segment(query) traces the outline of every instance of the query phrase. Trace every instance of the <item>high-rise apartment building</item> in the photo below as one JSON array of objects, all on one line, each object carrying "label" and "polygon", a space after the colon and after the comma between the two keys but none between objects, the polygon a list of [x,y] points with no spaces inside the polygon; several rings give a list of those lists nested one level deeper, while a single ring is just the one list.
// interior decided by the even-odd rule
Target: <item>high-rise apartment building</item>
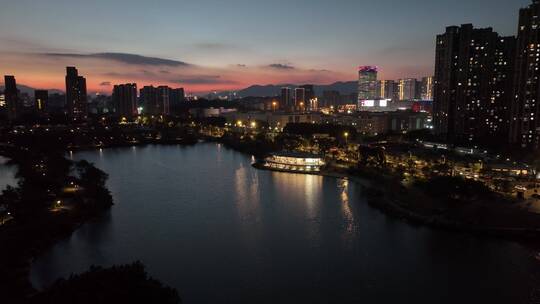
[{"label": "high-rise apartment building", "polygon": [[184,88],[176,88],[170,90],[170,100],[171,106],[178,106],[182,104],[185,100],[185,93]]},{"label": "high-rise apartment building", "polygon": [[523,148],[536,150],[540,148],[540,0],[533,0],[533,3],[528,7],[520,10],[519,17],[517,44],[515,63],[513,98],[511,102],[511,107],[512,111],[511,116],[510,142]]},{"label": "high-rise apartment building", "polygon": [[292,102],[291,89],[292,88],[287,87],[283,87],[281,88],[280,99],[281,104],[280,106],[284,108],[289,108],[293,106]]},{"label": "high-rise apartment building", "polygon": [[74,119],[82,119],[86,117],[87,113],[87,96],[86,79],[78,74],[77,68],[73,67],[67,67],[65,80],[66,86],[66,104],[70,117]]},{"label": "high-rise apartment building", "polygon": [[295,107],[298,109],[303,109],[306,105],[306,91],[304,88],[300,87],[299,88],[295,88],[294,93],[295,91],[294,97],[295,103]]},{"label": "high-rise apartment building", "polygon": [[126,84],[115,85],[113,88],[112,100],[115,114],[123,118],[130,120],[134,118],[138,114],[137,109],[137,85],[134,83],[130,83]]},{"label": "high-rise apartment building", "polygon": [[509,119],[509,102],[511,98],[512,72],[515,44],[515,37],[501,37],[490,28],[476,29],[470,24],[448,27],[445,33],[437,36],[435,72],[434,81],[434,125],[436,134],[445,136],[448,140],[472,144],[496,142],[500,145],[502,137],[507,139]]},{"label": "high-rise apartment building", "polygon": [[161,86],[157,87],[151,86],[144,86],[140,91],[140,99],[142,102],[143,108],[145,113],[152,115],[170,115],[170,104],[171,88],[167,86]]},{"label": "high-rise apartment building", "polygon": [[22,107],[21,102],[19,96],[19,90],[17,89],[16,80],[14,76],[6,75],[4,78],[4,82],[5,86],[4,91],[4,96],[7,109],[8,120],[12,121],[18,118],[21,113]]}]

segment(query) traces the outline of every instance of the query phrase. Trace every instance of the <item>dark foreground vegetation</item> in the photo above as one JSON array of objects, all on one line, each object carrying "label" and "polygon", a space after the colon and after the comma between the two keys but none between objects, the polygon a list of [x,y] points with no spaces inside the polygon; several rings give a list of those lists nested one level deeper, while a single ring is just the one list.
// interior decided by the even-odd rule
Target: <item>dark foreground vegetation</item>
[{"label": "dark foreground vegetation", "polygon": [[[175,291],[162,287],[157,281],[147,278],[142,265],[138,264],[106,270],[94,268],[88,273],[57,283],[49,290],[39,293],[34,290],[29,281],[29,272],[32,259],[61,239],[67,237],[80,225],[106,212],[113,204],[112,196],[106,186],[108,175],[85,160],[75,162],[64,157],[66,147],[59,146],[57,142],[48,142],[35,136],[33,141],[26,138],[17,145],[4,144],[0,146],[0,155],[10,159],[9,164],[17,167],[16,176],[19,183],[15,186],[9,186],[0,194],[0,303],[89,303],[139,303],[130,299],[149,299],[143,303],[178,303],[178,296]],[[87,282],[89,290],[82,288]],[[98,294],[92,288],[102,290]]]},{"label": "dark foreground vegetation", "polygon": [[180,298],[176,290],[165,286],[160,282],[148,276],[143,265],[139,261],[129,265],[115,266],[106,269],[99,267],[91,267],[89,271],[78,275],[72,275],[68,280],[59,280],[45,291],[38,294],[31,298],[29,304],[37,304],[42,303],[49,304],[95,304],[118,303],[149,303],[172,304],[181,303]]}]

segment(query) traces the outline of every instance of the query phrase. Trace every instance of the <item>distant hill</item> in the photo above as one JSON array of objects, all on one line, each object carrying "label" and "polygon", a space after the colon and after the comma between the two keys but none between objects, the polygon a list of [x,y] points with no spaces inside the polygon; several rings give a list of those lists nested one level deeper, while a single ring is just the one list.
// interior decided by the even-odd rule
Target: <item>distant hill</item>
[{"label": "distant hill", "polygon": [[[25,85],[17,84],[17,87],[21,93],[25,93],[31,96],[35,96],[34,95],[35,88],[30,87]],[[60,90],[56,89],[48,89],[50,95],[51,94],[56,94],[54,93],[64,94],[64,92]],[[5,88],[3,83],[1,84],[0,85],[0,93],[4,93],[3,92]]]},{"label": "distant hill", "polygon": [[[240,90],[237,92],[240,97],[255,97],[276,96],[280,95],[280,91],[282,87],[290,87],[292,88],[297,87],[300,85],[290,84],[280,84],[276,85],[254,85],[244,89]],[[346,82],[337,82],[332,84],[326,85],[314,85],[315,93],[318,96],[322,96],[323,92],[329,90],[334,90],[340,92],[340,94],[345,95],[356,93],[358,88],[358,83],[355,81],[350,81]]]}]

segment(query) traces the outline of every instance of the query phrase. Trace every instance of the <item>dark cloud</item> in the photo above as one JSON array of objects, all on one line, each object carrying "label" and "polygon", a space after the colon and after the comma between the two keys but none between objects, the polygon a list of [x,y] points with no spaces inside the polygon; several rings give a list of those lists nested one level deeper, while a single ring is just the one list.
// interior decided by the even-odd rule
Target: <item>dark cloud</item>
[{"label": "dark cloud", "polygon": [[162,74],[170,74],[170,71],[166,70],[160,70],[159,72]]},{"label": "dark cloud", "polygon": [[102,82],[98,85],[103,86],[111,86],[111,82],[107,81],[103,82]]},{"label": "dark cloud", "polygon": [[329,73],[332,71],[325,69],[310,69],[309,72],[320,72],[325,73]]},{"label": "dark cloud", "polygon": [[196,76],[189,76],[178,78],[170,81],[174,83],[185,84],[236,84],[237,82],[235,81],[223,79],[218,75],[198,75]]},{"label": "dark cloud", "polygon": [[236,64],[236,67],[245,68],[248,66],[245,64]]},{"label": "dark cloud", "polygon": [[140,70],[141,73],[146,76],[155,76],[155,73],[151,71],[145,70]]},{"label": "dark cloud", "polygon": [[121,53],[100,53],[86,54],[64,53],[44,53],[43,55],[54,57],[79,58],[102,59],[115,61],[127,64],[140,65],[163,66],[179,67],[184,66],[190,65],[181,61],[159,58],[155,57],[149,57],[135,54]]},{"label": "dark cloud", "polygon": [[267,66],[274,69],[287,70],[291,70],[296,68],[290,65],[286,64],[274,63],[276,64],[271,64]]}]

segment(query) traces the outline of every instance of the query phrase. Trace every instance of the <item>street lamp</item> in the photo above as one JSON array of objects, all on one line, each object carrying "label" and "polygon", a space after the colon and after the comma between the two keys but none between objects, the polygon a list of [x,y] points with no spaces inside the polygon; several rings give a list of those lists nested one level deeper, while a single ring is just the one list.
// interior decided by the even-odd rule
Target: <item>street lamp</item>
[{"label": "street lamp", "polygon": [[345,139],[347,145],[348,143],[348,139],[349,133],[348,132],[344,132],[344,135]]},{"label": "street lamp", "polygon": [[275,101],[272,102],[273,111],[277,111],[276,110],[278,103]]}]

